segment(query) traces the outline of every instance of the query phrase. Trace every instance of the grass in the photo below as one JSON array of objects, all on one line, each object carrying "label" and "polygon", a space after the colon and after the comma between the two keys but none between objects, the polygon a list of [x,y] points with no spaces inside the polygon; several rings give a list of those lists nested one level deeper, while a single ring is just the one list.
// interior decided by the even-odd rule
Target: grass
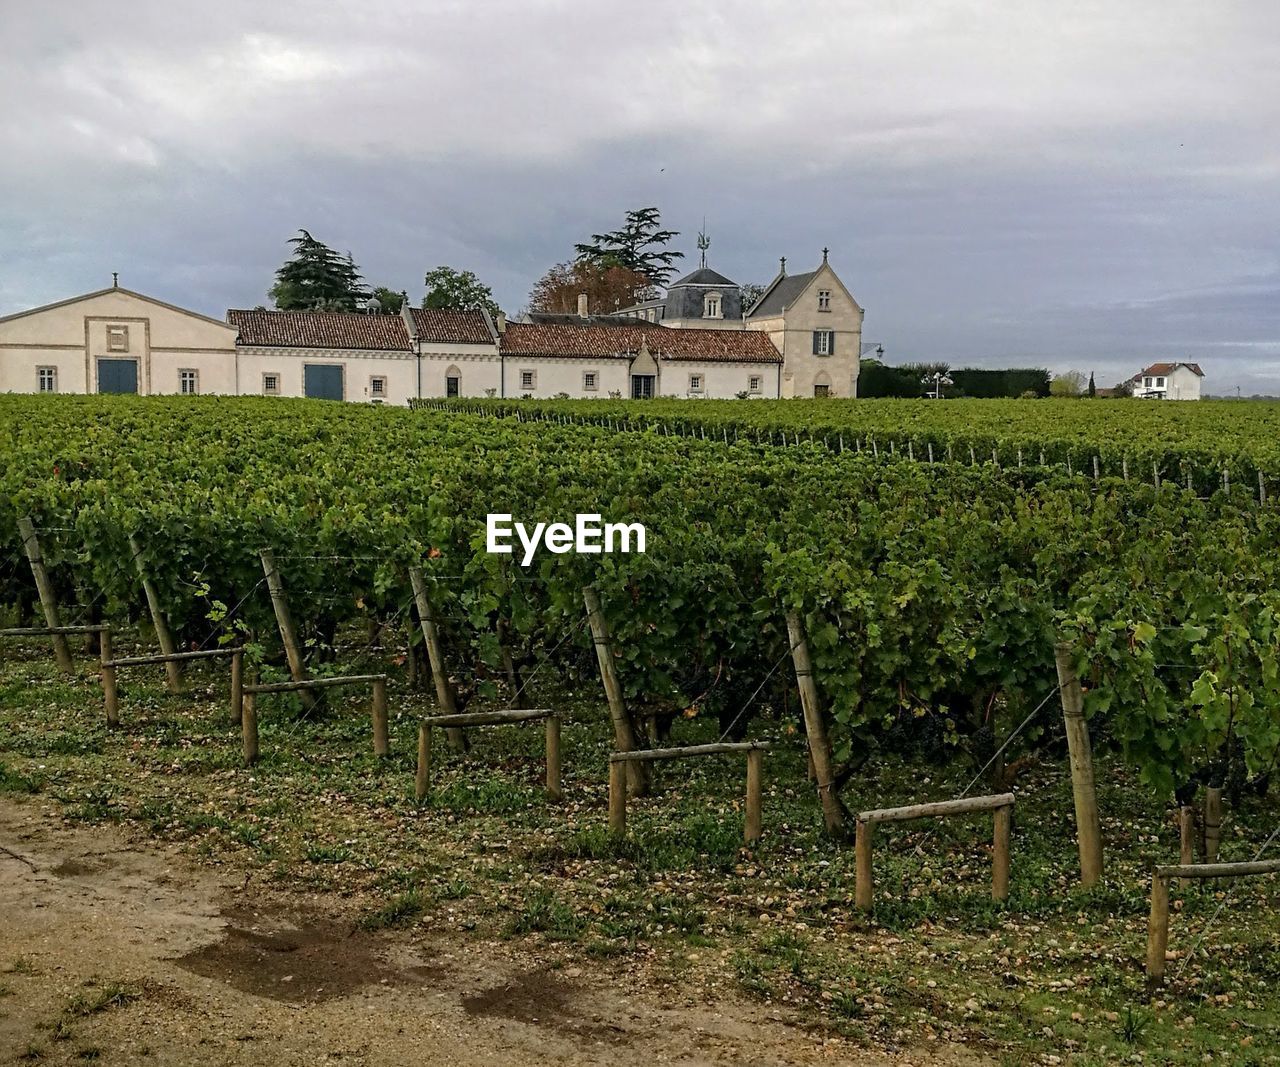
[{"label": "grass", "polygon": [[[225,724],[225,671],[193,665],[189,697],[170,698],[159,672],[131,675],[118,732],[100,725],[100,689],[88,670],[72,681],[58,675],[45,648],[7,646],[23,654],[0,665],[0,791],[20,797],[38,790],[81,821],[126,821],[161,839],[188,842],[194,853],[254,870],[278,885],[354,897],[371,931],[438,923],[487,937],[527,938],[554,961],[577,957],[659,974],[694,989],[720,981],[888,1049],[961,1039],[1008,1063],[1040,1063],[1050,1056],[1075,1063],[1266,1063],[1280,1045],[1280,924],[1273,878],[1199,884],[1174,891],[1170,949],[1177,954],[1165,989],[1148,993],[1142,971],[1150,865],[1177,857],[1177,836],[1167,807],[1140,788],[1119,761],[1097,761],[1108,875],[1091,892],[1079,889],[1066,760],[1049,753],[1018,786],[1010,898],[1003,905],[990,899],[990,816],[886,826],[875,834],[875,914],[855,911],[853,850],[826,840],[799,741],[782,717],[753,720],[752,735],[776,742],[765,761],[764,840],[749,850],[741,845],[743,766],[729,757],[657,766],[653,795],[629,802],[627,838],[610,835],[606,818],[607,719],[597,694],[537,693],[566,713],[563,741],[565,800],[550,804],[543,794],[542,736],[535,730],[475,730],[467,757],[438,748],[428,804],[412,797],[416,720],[430,699],[392,675],[389,761],[372,756],[366,697],[335,698],[321,714],[300,720],[286,704],[262,707],[262,761],[250,771],[239,766],[237,732]],[[935,766],[887,761],[871,765],[845,791],[851,809],[954,797],[973,774],[966,759]],[[1222,858],[1250,858],[1276,823],[1273,797],[1229,814]],[[673,745],[714,740],[713,721],[680,720]],[[4,968],[9,985],[31,965],[20,959]],[[82,993],[86,1006],[107,993],[104,986]],[[1208,930],[1194,959],[1184,954]]]}]

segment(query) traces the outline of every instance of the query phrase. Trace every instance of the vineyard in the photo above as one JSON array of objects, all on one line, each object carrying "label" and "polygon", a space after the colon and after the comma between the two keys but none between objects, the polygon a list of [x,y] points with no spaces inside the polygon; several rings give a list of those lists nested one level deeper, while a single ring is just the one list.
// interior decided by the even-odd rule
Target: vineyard
[{"label": "vineyard", "polygon": [[[150,582],[178,649],[244,648],[250,671],[265,681],[286,677],[286,657],[261,550],[269,549],[310,676],[391,672],[394,686],[423,657],[423,603],[435,618],[455,713],[554,706],[570,692],[607,729],[596,640],[584,608],[584,588],[595,591],[625,712],[641,749],[698,742],[715,747],[767,735],[776,750],[803,754],[801,708],[818,711],[830,740],[831,771],[823,800],[849,813],[901,768],[956,770],[947,793],[896,798],[941,801],[964,791],[1020,789],[1039,757],[1064,767],[1062,694],[1054,647],[1065,642],[1080,681],[1094,753],[1140,789],[1146,818],[1210,793],[1238,813],[1264,803],[1280,749],[1279,410],[1271,406],[1015,402],[547,403],[480,401],[407,410],[260,399],[1,398],[0,417],[0,605],[16,628],[38,622],[40,604],[19,525],[29,518],[67,624],[106,624],[146,644],[151,620],[140,574]],[[539,555],[527,569],[485,551],[485,516],[498,511],[532,523],[591,513],[648,527],[645,554]],[[824,824],[817,796],[800,780],[807,805],[786,808],[788,821]],[[815,705],[808,705],[795,658],[799,634],[811,663]],[[1012,908],[1029,901],[1014,859]],[[1074,872],[1071,852],[1059,856],[1059,874]],[[411,750],[405,723],[392,751]]]}]

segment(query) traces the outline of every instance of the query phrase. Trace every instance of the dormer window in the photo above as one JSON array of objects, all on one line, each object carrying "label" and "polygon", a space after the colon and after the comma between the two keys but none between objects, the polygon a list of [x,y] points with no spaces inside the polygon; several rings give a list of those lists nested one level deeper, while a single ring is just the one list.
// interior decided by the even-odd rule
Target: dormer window
[{"label": "dormer window", "polygon": [[704,318],[722,318],[722,299],[720,293],[707,293],[704,298]]},{"label": "dormer window", "polygon": [[824,289],[818,291],[818,311],[830,311],[831,291]]}]

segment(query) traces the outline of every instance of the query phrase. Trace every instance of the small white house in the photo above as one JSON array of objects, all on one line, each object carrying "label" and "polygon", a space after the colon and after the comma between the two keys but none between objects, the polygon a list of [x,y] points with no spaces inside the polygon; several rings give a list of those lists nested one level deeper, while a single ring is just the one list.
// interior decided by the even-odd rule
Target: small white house
[{"label": "small white house", "polygon": [[1198,364],[1181,362],[1169,363],[1154,363],[1133,378],[1133,394],[1134,398],[1169,400],[1201,400],[1201,385],[1204,374]]}]

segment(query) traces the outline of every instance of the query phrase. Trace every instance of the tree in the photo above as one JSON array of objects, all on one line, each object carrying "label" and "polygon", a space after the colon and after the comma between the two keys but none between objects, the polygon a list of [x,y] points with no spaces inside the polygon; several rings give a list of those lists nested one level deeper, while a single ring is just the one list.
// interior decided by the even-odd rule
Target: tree
[{"label": "tree", "polygon": [[591,313],[612,312],[653,296],[654,289],[647,276],[625,267],[583,260],[555,264],[534,285],[529,296],[529,311],[562,314],[577,314],[579,294],[586,293]]},{"label": "tree", "polygon": [[397,292],[385,286],[379,286],[374,289],[372,295],[379,303],[381,312],[387,314],[398,314],[402,309],[406,296],[401,292]]},{"label": "tree", "polygon": [[1085,389],[1085,378],[1082,372],[1072,370],[1055,376],[1050,383],[1050,394],[1055,397],[1079,397]]},{"label": "tree", "polygon": [[1095,381],[1093,372],[1091,370],[1088,381],[1087,391],[1088,397],[1096,397],[1097,393]]},{"label": "tree", "polygon": [[277,308],[283,310],[354,310],[359,302],[368,299],[370,294],[349,252],[343,257],[303,229],[288,242],[295,246],[292,255],[276,272],[276,281],[269,293]]},{"label": "tree", "polygon": [[426,273],[424,281],[427,290],[422,302],[422,308],[456,310],[486,310],[493,314],[499,313],[500,309],[489,286],[483,284],[471,270],[458,270],[442,265]]},{"label": "tree", "polygon": [[576,244],[577,259],[607,266],[620,266],[643,275],[653,284],[665,285],[673,272],[675,261],[683,257],[683,253],[665,248],[679,232],[661,229],[660,210],[654,206],[626,212],[624,223],[620,229],[602,234],[593,234],[589,242]]},{"label": "tree", "polygon": [[766,286],[755,283],[746,283],[739,286],[741,297],[741,304],[744,316],[746,315],[763,294]]}]

